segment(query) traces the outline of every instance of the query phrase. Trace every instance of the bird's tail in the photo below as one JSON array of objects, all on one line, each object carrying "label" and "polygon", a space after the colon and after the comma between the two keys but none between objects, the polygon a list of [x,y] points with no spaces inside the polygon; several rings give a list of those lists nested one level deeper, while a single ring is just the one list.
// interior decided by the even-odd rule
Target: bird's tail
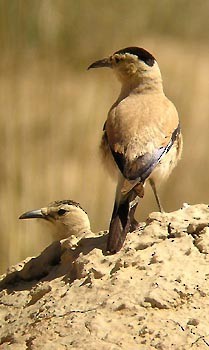
[{"label": "bird's tail", "polygon": [[135,222],[134,215],[138,202],[138,197],[136,192],[132,189],[126,196],[121,199],[118,204],[115,200],[114,208],[110,224],[108,239],[107,246],[107,251],[113,254],[119,251],[122,247],[127,234],[131,229],[131,225]]}]

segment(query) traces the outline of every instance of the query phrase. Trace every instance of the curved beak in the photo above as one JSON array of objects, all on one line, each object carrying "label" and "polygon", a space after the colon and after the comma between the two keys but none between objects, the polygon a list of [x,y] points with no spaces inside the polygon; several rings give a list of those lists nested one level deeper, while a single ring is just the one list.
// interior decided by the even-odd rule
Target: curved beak
[{"label": "curved beak", "polygon": [[36,209],[38,210],[34,210],[23,213],[19,218],[19,219],[23,219],[38,218],[46,219],[46,220],[48,219],[46,215],[44,215],[41,209]]},{"label": "curved beak", "polygon": [[100,68],[104,67],[111,68],[111,64],[109,58],[106,58],[96,61],[93,63],[87,68],[88,70],[94,68]]}]

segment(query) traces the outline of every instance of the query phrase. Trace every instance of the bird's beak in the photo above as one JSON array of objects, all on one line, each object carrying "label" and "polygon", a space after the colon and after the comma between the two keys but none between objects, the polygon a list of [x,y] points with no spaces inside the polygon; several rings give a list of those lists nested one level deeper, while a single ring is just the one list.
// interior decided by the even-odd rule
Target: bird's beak
[{"label": "bird's beak", "polygon": [[36,209],[38,210],[34,210],[23,213],[19,218],[19,219],[23,219],[38,218],[47,219],[45,220],[49,219],[46,217],[48,216],[44,214],[41,209]]},{"label": "bird's beak", "polygon": [[104,59],[96,61],[89,66],[88,69],[88,70],[94,68],[100,68],[104,67],[111,68],[111,64],[109,58],[104,58]]}]

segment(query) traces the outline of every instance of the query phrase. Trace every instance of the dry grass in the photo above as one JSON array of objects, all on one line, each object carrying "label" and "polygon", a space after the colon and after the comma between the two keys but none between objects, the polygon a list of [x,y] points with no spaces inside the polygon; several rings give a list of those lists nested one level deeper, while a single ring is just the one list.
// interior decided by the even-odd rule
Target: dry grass
[{"label": "dry grass", "polygon": [[[0,163],[1,167],[0,188],[1,201],[0,212],[1,221],[0,236],[1,271],[11,264],[27,256],[38,253],[50,240],[46,227],[35,221],[27,222],[19,222],[18,217],[23,211],[42,206],[55,199],[70,198],[79,201],[89,213],[94,231],[107,229],[113,203],[115,185],[108,177],[98,158],[98,148],[102,129],[109,107],[117,96],[119,85],[113,78],[110,71],[95,71],[87,72],[86,68],[91,61],[101,57],[100,52],[107,54],[116,49],[131,44],[141,45],[153,52],[158,59],[164,79],[165,90],[167,94],[175,103],[180,114],[184,137],[184,150],[183,159],[169,181],[162,189],[162,198],[166,209],[172,210],[181,206],[183,202],[195,203],[208,201],[209,171],[208,151],[209,107],[208,93],[209,89],[209,52],[203,43],[181,41],[176,32],[175,39],[162,37],[162,27],[169,17],[162,14],[165,19],[159,27],[158,36],[152,34],[153,28],[149,28],[149,35],[144,35],[149,21],[141,23],[142,33],[138,39],[136,23],[131,17],[134,13],[131,7],[124,26],[124,32],[111,32],[114,28],[111,15],[116,17],[114,23],[120,23],[121,17],[117,12],[116,2],[111,6],[112,11],[101,1],[106,12],[110,11],[110,17],[105,18],[99,13],[98,18],[94,1],[78,1],[78,9],[75,5],[71,11],[67,10],[70,2],[66,1],[34,1],[33,10],[38,13],[38,22],[26,20],[29,8],[20,6],[24,2],[16,0],[18,19],[22,26],[15,35],[14,29],[0,32],[2,46],[6,44],[6,39],[11,38],[0,61],[0,124],[1,142]],[[144,219],[149,212],[156,209],[151,192],[147,187],[145,199],[138,211],[138,219]],[[101,32],[89,28],[91,18],[100,22]],[[65,44],[70,24],[72,32],[69,36],[70,48]],[[5,2],[1,2],[0,7],[3,12],[9,9]],[[127,12],[126,3],[122,1],[123,11]],[[18,39],[15,45],[11,45],[15,37]],[[89,5],[89,12],[84,16],[85,10]],[[80,20],[75,30],[76,18]],[[145,11],[138,15],[141,20]],[[52,46],[59,41],[59,47]],[[184,38],[188,35],[185,29]],[[132,1],[137,7],[138,2]],[[38,30],[33,24],[39,25]]]}]

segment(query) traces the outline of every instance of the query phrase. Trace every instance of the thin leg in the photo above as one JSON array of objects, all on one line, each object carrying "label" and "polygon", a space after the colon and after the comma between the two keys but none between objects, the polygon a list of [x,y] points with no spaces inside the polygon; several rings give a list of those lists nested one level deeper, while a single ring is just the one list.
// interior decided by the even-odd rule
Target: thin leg
[{"label": "thin leg", "polygon": [[154,194],[158,207],[159,211],[163,213],[164,211],[163,207],[162,207],[160,199],[158,194],[157,191],[154,181],[151,179],[149,179],[150,184],[152,188]]},{"label": "thin leg", "polygon": [[136,230],[139,226],[139,222],[134,218],[133,219],[130,226],[130,232],[132,232]]},{"label": "thin leg", "polygon": [[139,224],[137,220],[134,218],[134,214],[137,207],[139,201],[139,197],[137,195],[131,203],[130,201],[130,208],[131,206],[130,213],[130,232],[132,232],[136,230]]}]

